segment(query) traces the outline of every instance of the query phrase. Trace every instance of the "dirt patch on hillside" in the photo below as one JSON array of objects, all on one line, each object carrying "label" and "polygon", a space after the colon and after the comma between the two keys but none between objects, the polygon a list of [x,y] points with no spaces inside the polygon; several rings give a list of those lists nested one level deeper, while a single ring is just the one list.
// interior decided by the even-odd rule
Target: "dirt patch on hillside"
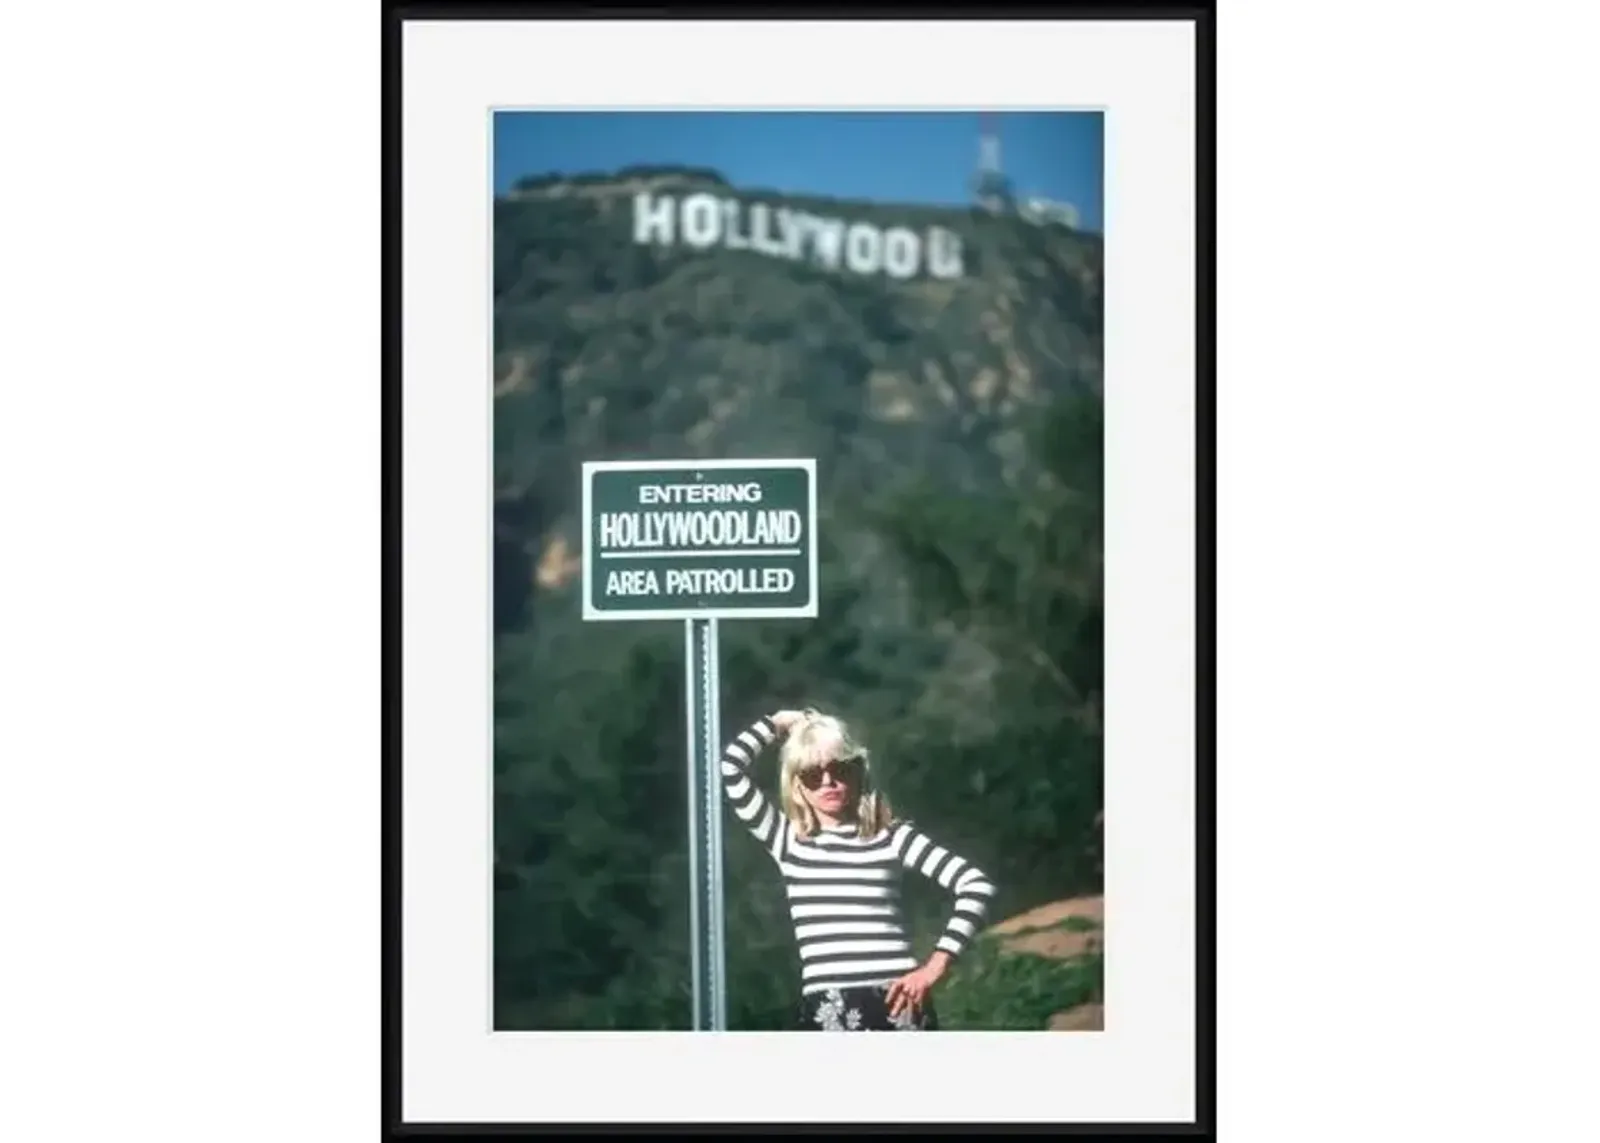
[{"label": "dirt patch on hillside", "polygon": [[[1100,949],[1104,919],[1103,897],[1086,897],[1065,900],[1044,905],[994,925],[990,932],[1007,938],[1001,944],[1007,952],[1022,952],[1058,959],[1067,959]],[[1093,927],[1084,928],[1069,923],[1073,917]]]},{"label": "dirt patch on hillside", "polygon": [[1082,1006],[1055,1014],[1048,1023],[1047,1030],[1068,1031],[1100,1031],[1104,1029],[1104,1020],[1103,1005],[1096,1003]]},{"label": "dirt patch on hillside", "polygon": [[[1104,916],[1103,898],[1098,896],[1068,899],[1043,905],[993,925],[989,931],[1000,938],[1003,951],[1065,960],[1098,951],[1102,948]],[[1098,1031],[1104,1028],[1103,1004],[1093,1003],[1056,1013],[1048,1020],[1047,1029],[1061,1031]]]}]

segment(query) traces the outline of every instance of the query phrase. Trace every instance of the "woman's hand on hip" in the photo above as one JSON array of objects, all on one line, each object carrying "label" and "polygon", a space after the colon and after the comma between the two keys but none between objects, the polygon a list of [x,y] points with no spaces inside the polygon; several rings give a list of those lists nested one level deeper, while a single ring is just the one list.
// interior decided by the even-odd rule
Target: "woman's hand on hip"
[{"label": "woman's hand on hip", "polygon": [[895,1017],[908,1007],[914,1013],[920,1010],[932,988],[944,974],[949,958],[945,954],[937,953],[927,963],[893,982],[887,991],[886,1000],[890,1014]]}]

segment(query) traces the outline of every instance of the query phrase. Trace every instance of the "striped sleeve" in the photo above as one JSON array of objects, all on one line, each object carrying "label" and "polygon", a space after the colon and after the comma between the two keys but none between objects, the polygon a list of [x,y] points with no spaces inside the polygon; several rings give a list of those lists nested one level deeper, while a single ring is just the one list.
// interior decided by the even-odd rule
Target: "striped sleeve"
[{"label": "striped sleeve", "polygon": [[725,745],[720,762],[720,770],[725,793],[734,813],[776,860],[780,860],[789,823],[752,779],[751,766],[761,752],[777,738],[776,728],[769,718],[763,716]]},{"label": "striped sleeve", "polygon": [[903,823],[900,849],[902,862],[906,869],[918,872],[952,894],[955,899],[953,911],[935,947],[956,957],[962,954],[983,924],[996,891],[992,880],[977,866],[941,845],[910,823]]}]

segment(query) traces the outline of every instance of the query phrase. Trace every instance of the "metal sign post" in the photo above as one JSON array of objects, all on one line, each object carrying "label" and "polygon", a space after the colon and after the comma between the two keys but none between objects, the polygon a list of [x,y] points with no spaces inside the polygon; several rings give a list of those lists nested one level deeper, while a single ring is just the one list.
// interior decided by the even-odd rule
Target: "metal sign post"
[{"label": "metal sign post", "polygon": [[684,631],[692,998],[692,1026],[699,1031],[727,1029],[721,750],[718,620],[742,618],[815,618],[817,611],[815,461],[760,460],[593,462],[583,465],[583,618],[587,620],[683,620]]},{"label": "metal sign post", "polygon": [[722,890],[722,828],[719,746],[717,619],[692,619],[685,621],[685,672],[686,676],[691,904],[693,1021],[696,1029],[722,1030],[726,1028],[725,945],[724,898]]}]

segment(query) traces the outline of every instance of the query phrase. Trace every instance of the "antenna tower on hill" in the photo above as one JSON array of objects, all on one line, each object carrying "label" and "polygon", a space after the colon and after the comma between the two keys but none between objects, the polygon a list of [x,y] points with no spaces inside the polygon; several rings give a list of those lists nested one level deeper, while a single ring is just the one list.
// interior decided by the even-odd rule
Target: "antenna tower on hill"
[{"label": "antenna tower on hill", "polygon": [[1000,213],[1009,211],[1012,201],[1011,188],[1001,169],[1000,142],[998,119],[994,112],[980,112],[979,164],[974,183],[976,199],[980,206],[992,212]]}]

